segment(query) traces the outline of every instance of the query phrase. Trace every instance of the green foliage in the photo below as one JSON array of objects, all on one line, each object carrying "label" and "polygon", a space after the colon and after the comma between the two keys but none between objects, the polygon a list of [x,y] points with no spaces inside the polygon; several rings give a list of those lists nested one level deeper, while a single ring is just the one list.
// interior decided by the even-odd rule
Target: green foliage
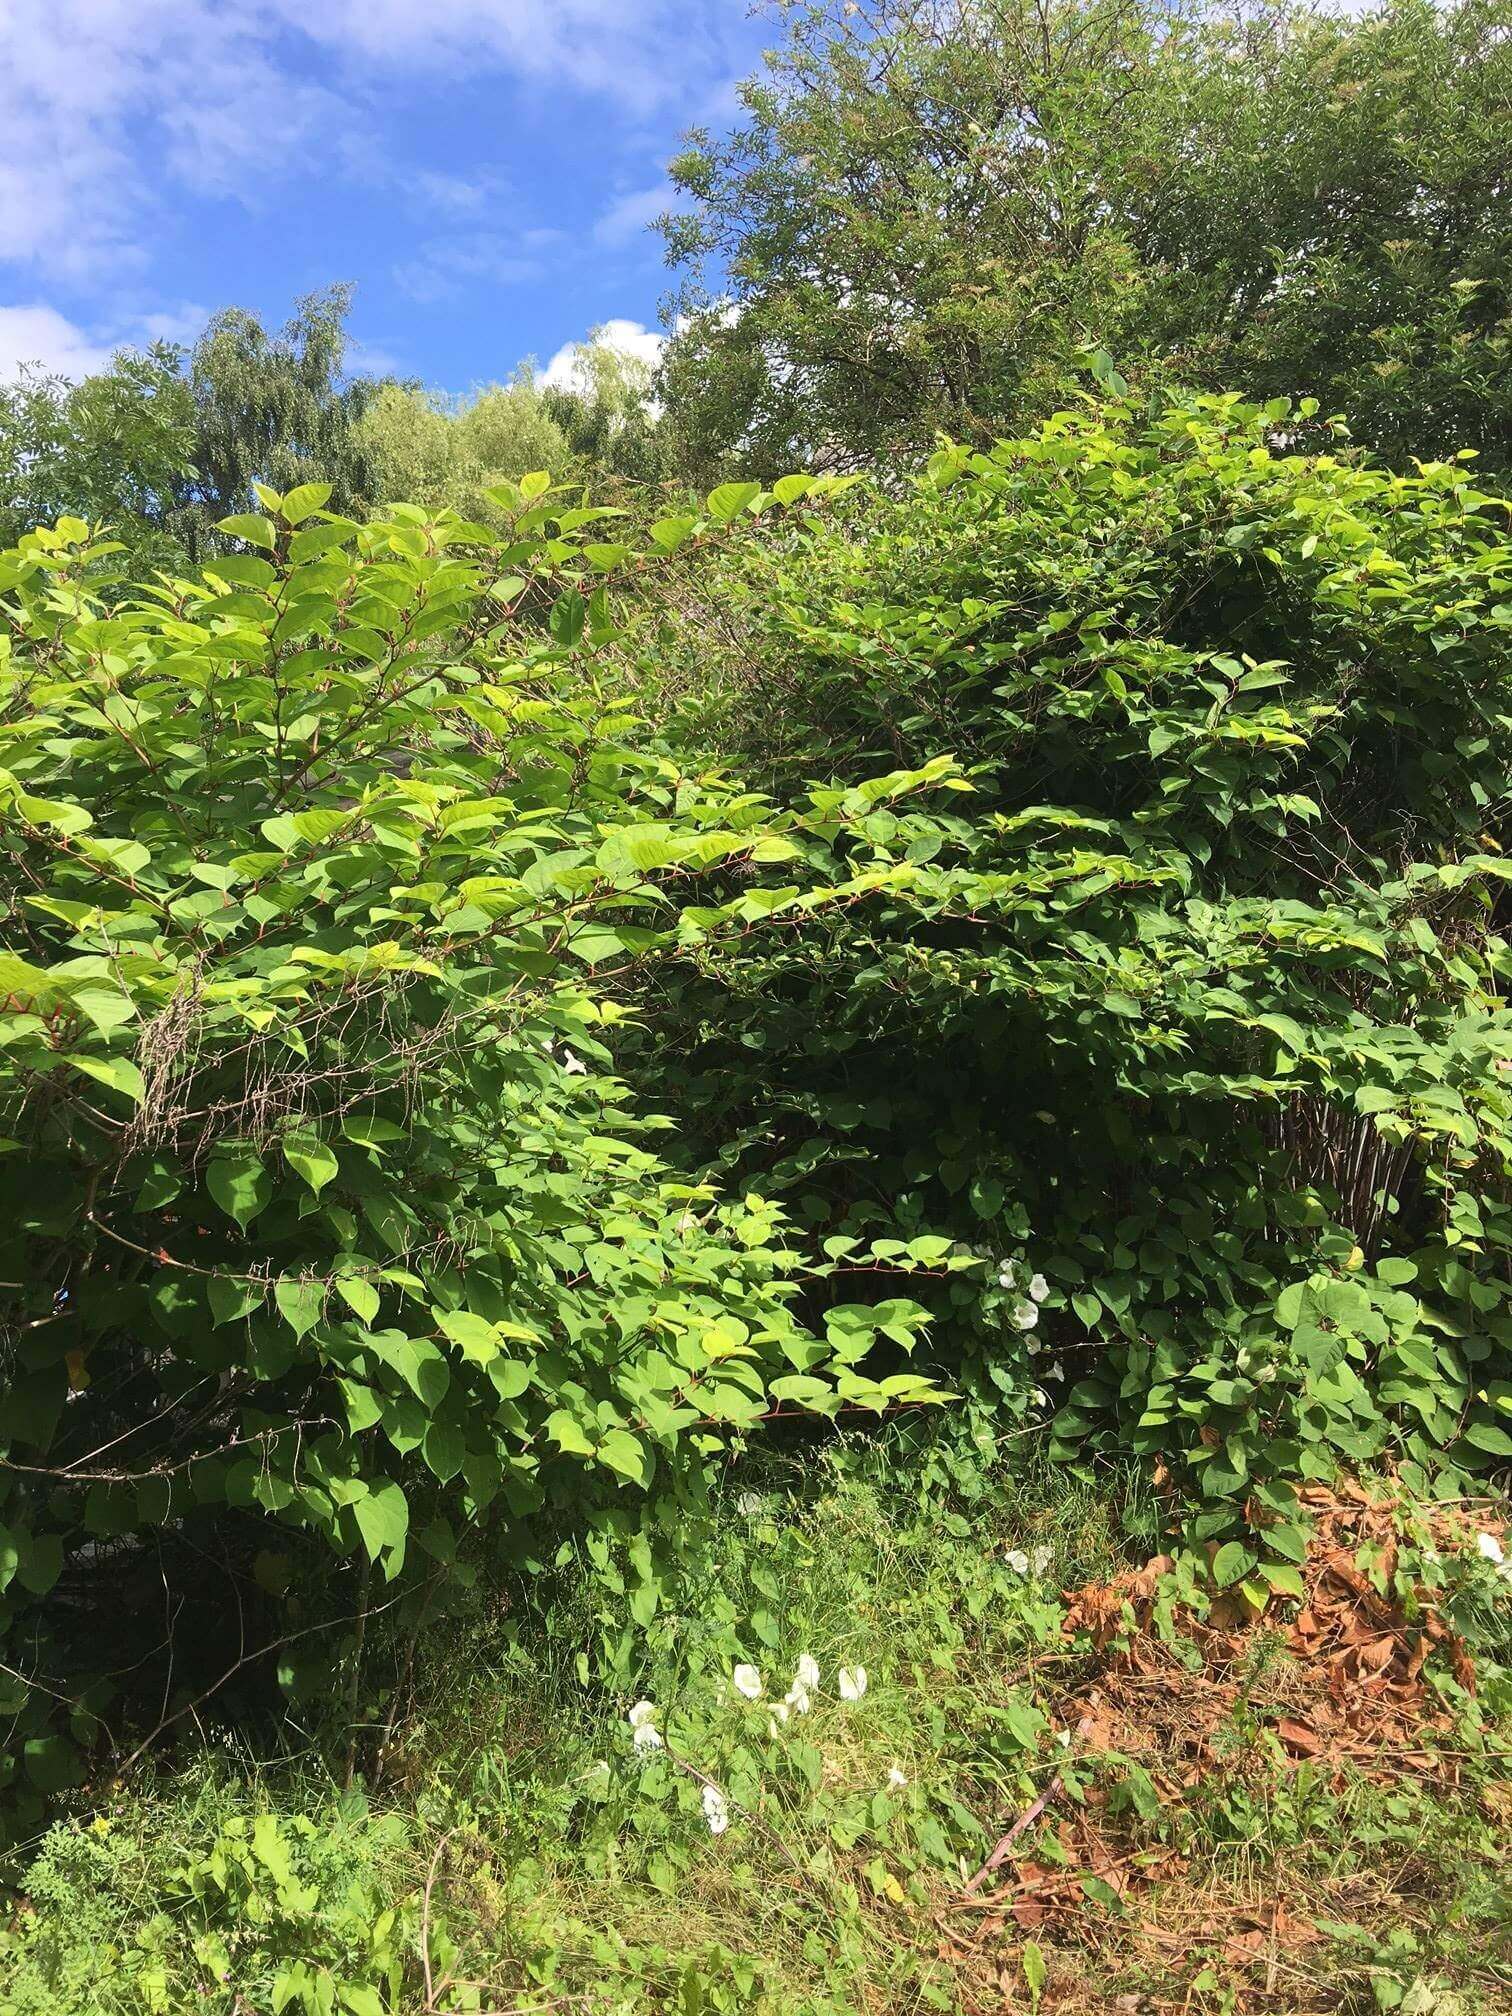
[{"label": "green foliage", "polygon": [[1284,26],[1215,42],[1162,111],[1164,131],[1153,142],[1162,168],[1141,164],[1143,187],[1129,190],[1129,237],[1150,280],[1138,289],[1133,314],[1104,325],[1121,355],[1169,357],[1187,382],[1238,387],[1253,399],[1314,394],[1326,414],[1345,413],[1355,436],[1397,464],[1472,448],[1494,470],[1512,467],[1512,206],[1501,170],[1509,142],[1512,11],[1504,0],[1464,0],[1442,9],[1422,0],[1391,0],[1354,21],[1304,10]]},{"label": "green foliage", "polygon": [[[849,522],[790,520],[721,591],[744,645],[723,706],[736,761],[776,787],[825,767],[844,779],[811,800],[836,831],[809,840],[805,869],[851,901],[784,935],[695,946],[674,1050],[664,1021],[639,1067],[677,1102],[711,1169],[781,1200],[834,1263],[834,1286],[876,1295],[920,1251],[980,1257],[931,1288],[936,1362],[976,1397],[961,1419],[971,1447],[1053,1413],[1052,1446],[1075,1469],[1131,1450],[1197,1502],[1189,1532],[1230,1542],[1219,1575],[1259,1606],[1299,1556],[1297,1482],[1391,1455],[1425,1485],[1444,1467],[1495,1472],[1512,1456],[1512,1313],[1507,1306],[1509,1116],[1505,841],[1510,738],[1504,662],[1512,605],[1508,506],[1454,462],[1407,475],[1287,448],[1308,413],[1200,397],[1143,411],[1117,397],[980,456],[947,446],[899,497],[853,492]],[[932,796],[897,803],[880,768],[954,755]],[[705,699],[671,732],[703,741],[720,718]]]},{"label": "green foliage", "polygon": [[255,517],[257,483],[284,491],[322,480],[334,509],[360,517],[393,500],[454,510],[497,531],[506,523],[488,491],[528,470],[551,469],[560,476],[643,484],[666,474],[649,366],[595,337],[577,348],[567,383],[540,383],[526,364],[510,380],[456,401],[406,383],[351,375],[347,370],[349,287],[307,297],[282,332],[274,335],[244,309],[221,311],[187,352],[167,343],[117,355],[108,368],[73,384],[26,371],[0,391],[0,540],[7,544],[65,515],[108,527],[125,552],[128,578],[141,579],[158,566],[174,571],[227,548],[226,517]]},{"label": "green foliage", "polygon": [[[7,1662],[5,1712],[21,1717],[0,1781],[36,1801],[83,1770],[52,1712],[64,1701],[87,1742],[114,1690],[81,1691],[53,1584],[98,1574],[106,1543],[153,1530],[213,1552],[267,1520],[308,1535],[355,1568],[344,1606],[360,1618],[445,1580],[467,1527],[564,1509],[623,1540],[642,1531],[638,1604],[655,1613],[659,1563],[691,1525],[726,1448],[774,1411],[884,1410],[932,1394],[912,1371],[862,1367],[880,1333],[895,1365],[926,1318],[911,1299],[850,1308],[815,1330],[793,1308],[806,1260],[771,1200],[684,1177],[660,1143],[667,1126],[612,1073],[611,1041],[686,928],[704,941],[759,926],[765,908],[746,880],[798,855],[819,810],[788,812],[644,747],[604,664],[618,638],[606,580],[636,556],[538,474],[492,492],[504,535],[408,505],[363,527],[328,511],[326,484],[272,492],[219,529],[251,548],[105,608],[93,594],[100,541],[68,519],[1,557],[0,789],[7,947],[0,959],[0,1253],[6,1344],[0,1454],[0,1622],[21,1663]],[[806,911],[847,898],[807,892]],[[904,795],[935,770],[893,780]]]},{"label": "green foliage", "polygon": [[[1058,1779],[1061,1785],[1032,1852],[1052,1869],[1066,1866],[1057,1824],[1085,1805],[1150,1861],[1150,1881],[1189,1857],[1193,1877],[1160,1923],[1184,1924],[1195,1900],[1203,1912],[1194,1949],[1164,1961],[1204,2007],[1203,1969],[1231,1974],[1216,1906],[1227,1894],[1283,1896],[1289,1919],[1323,1921],[1308,1964],[1346,1996],[1369,1993],[1410,1896],[1413,1974],[1495,1998],[1506,1977],[1497,1818],[1507,1771],[1490,1726],[1507,1681],[1483,1656],[1482,1714],[1456,1699],[1452,1779],[1379,1786],[1311,1766],[1279,1768],[1270,1725],[1289,1705],[1285,1655],[1246,1659],[1232,1713],[1214,1728],[1215,1766],[1180,1797],[1154,1797],[1148,1759],[1064,1744],[1086,1704],[1087,1647],[1063,1639],[1057,1589],[1119,1568],[1118,1496],[1053,1474],[997,1475],[973,1501],[919,1482],[921,1448],[840,1441],[826,1461],[750,1462],[739,1490],[723,1493],[679,1593],[680,1617],[659,1617],[619,1698],[580,1684],[577,1657],[594,1603],[575,1563],[510,1593],[483,1589],[429,1641],[384,1785],[334,1799],[307,1762],[250,1770],[213,1756],[171,1779],[116,1795],[94,1819],[55,1824],[25,1873],[28,1908],[0,1927],[0,2007],[19,2016],[157,2016],[274,2008],[287,1985],[294,2010],[422,2011],[428,1958],[433,2005],[467,2012],[572,2000],[625,2013],[664,2004],[758,2016],[849,2016],[861,2009],[976,2007],[968,1947],[942,1963],[940,1923],[971,1929],[960,1891],[1007,1824]],[[1055,1922],[1015,1949],[1012,1926],[993,1942],[993,1962],[1053,2007],[1073,1983],[1089,2002],[1144,1989],[1150,1949],[1087,1899],[1089,1947],[1066,1946]],[[1461,1583],[1494,1579],[1474,1557],[1442,1564]],[[840,1668],[866,1668],[866,1691],[842,1693]]]},{"label": "green foliage", "polygon": [[662,474],[658,428],[650,403],[650,368],[599,340],[578,347],[570,384],[540,382],[526,365],[505,385],[491,385],[460,401],[392,383],[380,389],[355,426],[355,438],[373,465],[374,496],[454,508],[470,518],[494,523],[498,511],[486,494],[494,486],[532,469],[549,468],[563,478],[652,480]]},{"label": "green foliage", "polygon": [[0,389],[0,539],[8,546],[35,527],[68,514],[110,521],[132,541],[134,565],[170,561],[176,549],[164,526],[164,511],[188,472],[194,439],[192,401],[173,346],[159,344],[142,353],[123,353],[109,368],[74,385],[23,371],[15,383]]},{"label": "green foliage", "polygon": [[660,425],[660,414],[654,398],[654,372],[648,362],[615,346],[606,331],[597,331],[574,349],[565,384],[542,383],[541,396],[545,411],[562,430],[574,461],[598,480],[608,477],[643,483],[654,481],[670,473],[670,442]]},{"label": "green foliage", "polygon": [[818,0],[786,10],[787,40],[743,91],[746,119],[727,135],[697,134],[672,171],[685,208],[664,222],[671,257],[683,266],[680,327],[663,368],[667,423],[693,467],[767,474],[813,458],[842,467],[925,448],[938,427],[978,445],[1046,416],[1083,344],[1192,383],[1237,387],[1250,397],[1313,395],[1394,459],[1476,448],[1496,467],[1512,461],[1509,355],[1512,303],[1512,206],[1504,175],[1512,52],[1507,0],[1396,0],[1358,19],[1292,6],[1256,11],[1133,0],[991,0],[968,9],[891,0],[864,7]]},{"label": "green foliage", "polygon": [[253,507],[258,481],[282,491],[321,481],[338,509],[345,511],[375,494],[374,468],[355,425],[377,388],[372,380],[346,374],[346,322],[353,292],[347,285],[304,297],[283,331],[272,336],[250,312],[232,307],[214,315],[187,355],[184,374],[193,410],[193,441],[188,478],[174,492],[167,523],[193,561],[216,549],[215,526],[226,514]]},{"label": "green foliage", "polygon": [[27,1874],[34,1915],[9,1941],[0,1962],[0,1993],[8,2016],[95,2016],[105,2009],[156,2016],[186,2007],[187,1996],[212,2009],[252,2008],[312,2016],[369,2016],[398,2007],[405,1978],[413,1978],[418,1901],[401,1893],[409,1831],[396,1815],[374,1816],[359,1793],[290,1815],[233,1789],[223,1773],[207,1772],[172,1833],[134,1824],[139,1815],[54,1826]]},{"label": "green foliage", "polygon": [[564,469],[570,456],[566,438],[546,409],[533,384],[521,378],[510,385],[487,388],[471,400],[456,403],[396,384],[381,388],[358,423],[357,434],[372,457],[377,494],[384,499],[403,499],[435,508],[445,504],[485,521],[493,510],[483,493],[497,482],[536,468]]},{"label": "green foliage", "polygon": [[377,489],[371,446],[355,424],[378,388],[369,380],[347,376],[345,323],[352,290],[340,286],[305,298],[282,332],[272,336],[250,312],[231,308],[214,316],[188,351],[167,343],[118,354],[109,367],[74,384],[25,373],[0,391],[0,535],[7,544],[65,515],[107,525],[127,552],[133,579],[160,567],[175,569],[226,546],[215,527],[227,514],[253,509],[256,481],[288,489],[319,478],[343,511],[365,503]]}]

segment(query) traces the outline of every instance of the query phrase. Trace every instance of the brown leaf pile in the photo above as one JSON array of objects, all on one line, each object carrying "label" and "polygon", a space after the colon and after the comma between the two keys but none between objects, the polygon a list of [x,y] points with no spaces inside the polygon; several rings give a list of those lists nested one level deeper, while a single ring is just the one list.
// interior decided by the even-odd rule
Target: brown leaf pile
[{"label": "brown leaf pile", "polygon": [[[1174,1641],[1152,1628],[1160,1584],[1174,1564],[1163,1554],[1115,1580],[1078,1589],[1065,1600],[1064,1631],[1094,1647],[1097,1668],[1060,1703],[1083,1801],[1064,1796],[1060,1775],[1004,1836],[983,1867],[939,1920],[942,1955],[969,1974],[988,1964],[999,1993],[980,2007],[1021,2007],[1023,1987],[1005,1954],[1027,1937],[1114,1963],[1138,1957],[1145,1967],[1176,1968],[1194,1946],[1221,1957],[1242,2008],[1276,2008],[1277,1980],[1296,1979],[1296,1955],[1320,1937],[1308,1917],[1260,1883],[1249,1893],[1216,1894],[1207,1871],[1110,1804],[1112,1796],[1079,1761],[1112,1756],[1139,1767],[1162,1805],[1173,1808],[1217,1774],[1264,1773],[1307,1760],[1342,1779],[1346,1768],[1388,1778],[1408,1770],[1454,1784],[1459,1764],[1432,1739],[1450,1723],[1427,1679],[1436,1660],[1472,1692],[1476,1675],[1467,1651],[1421,1587],[1403,1599],[1390,1592],[1400,1561],[1396,1501],[1347,1485],[1334,1492],[1315,1485],[1301,1493],[1314,1529],[1302,1575],[1305,1597],[1289,1620],[1269,1613],[1257,1621],[1239,1596],[1214,1602],[1205,1617],[1178,1610]],[[1434,1514],[1434,1542],[1445,1550],[1473,1546],[1473,1528],[1451,1511]],[[1044,2005],[1069,2010],[1082,2002],[1052,1986]],[[1185,2003],[1129,1998],[1131,2008],[1184,2008]]]},{"label": "brown leaf pile", "polygon": [[[1428,1757],[1420,1739],[1448,1724],[1424,1678],[1429,1660],[1438,1654],[1468,1692],[1475,1691],[1475,1668],[1463,1644],[1435,1609],[1430,1593],[1419,1589],[1409,1604],[1389,1593],[1400,1560],[1394,1498],[1374,1498],[1358,1485],[1346,1484],[1337,1491],[1310,1485],[1299,1494],[1315,1525],[1302,1576],[1306,1595],[1285,1633],[1293,1670],[1269,1676],[1275,1711],[1269,1719],[1289,1755],[1395,1767]],[[1216,1718],[1226,1716],[1239,1696],[1233,1677],[1251,1657],[1256,1629],[1241,1598],[1219,1598],[1205,1618],[1178,1612],[1182,1638],[1204,1655],[1200,1676],[1176,1664],[1149,1631],[1158,1583],[1173,1564],[1162,1554],[1136,1572],[1075,1592],[1065,1609],[1065,1633],[1086,1632],[1107,1661],[1098,1683],[1105,1688],[1129,1677],[1164,1675],[1167,1683],[1208,1702]],[[1447,1510],[1436,1517],[1445,1549],[1470,1545],[1466,1523]]]}]

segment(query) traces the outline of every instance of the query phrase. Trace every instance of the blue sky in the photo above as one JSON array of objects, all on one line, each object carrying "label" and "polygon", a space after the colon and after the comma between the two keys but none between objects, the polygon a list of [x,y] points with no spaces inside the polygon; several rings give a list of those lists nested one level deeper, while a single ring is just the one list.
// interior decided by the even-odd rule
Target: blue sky
[{"label": "blue sky", "polygon": [[357,362],[455,391],[505,375],[527,354],[543,363],[602,323],[614,323],[628,346],[648,347],[668,280],[659,238],[642,227],[667,202],[666,164],[688,124],[726,124],[735,114],[734,86],[774,35],[771,19],[752,20],[745,0],[203,0],[4,0],[0,7],[0,377],[28,358],[77,376],[122,343],[192,335],[209,311],[234,302],[282,322],[297,295],[338,279],[356,282]]}]

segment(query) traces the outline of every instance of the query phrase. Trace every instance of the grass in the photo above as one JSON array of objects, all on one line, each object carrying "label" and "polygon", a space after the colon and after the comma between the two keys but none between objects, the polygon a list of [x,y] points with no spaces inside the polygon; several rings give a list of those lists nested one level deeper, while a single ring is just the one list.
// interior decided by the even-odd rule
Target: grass
[{"label": "grass", "polygon": [[[1062,1632],[1062,1589],[1111,1584],[1130,1567],[1118,1495],[1032,1474],[1003,1479],[972,1508],[900,1498],[879,1461],[867,1456],[748,1481],[720,1514],[700,1567],[646,1632],[637,1668],[613,1691],[584,1677],[598,1625],[591,1583],[568,1566],[507,1608],[493,1596],[434,1634],[380,1782],[346,1792],[310,1755],[261,1764],[227,1744],[59,1823],[41,1845],[0,1952],[0,2009],[7,2016],[238,2016],[288,2007],[303,2016],[438,2016],[441,2011],[750,2011],[762,2016],[1033,2009],[1205,2012],[1407,2010],[1485,2016],[1512,2005],[1512,1918],[1502,1866],[1512,1791],[1506,1739],[1512,1687],[1487,1655],[1477,1704],[1446,1679],[1431,1694],[1444,1724],[1411,1754],[1296,1761],[1277,1738],[1278,1721],[1312,1696],[1279,1628],[1249,1633],[1216,1665],[1211,1635],[1120,1637],[1102,1650]],[[768,1726],[803,1653],[822,1671],[808,1711]],[[1000,1868],[967,1891],[1000,1835],[1044,1793],[1049,1801]],[[651,1700],[663,1746],[638,1753],[625,1713],[635,1697]],[[762,1700],[747,1702],[729,1681],[739,1662],[761,1670]],[[709,1783],[725,1795],[729,1828],[711,1833],[703,1804]],[[840,1667],[867,1669],[860,1699],[839,1698]]]}]

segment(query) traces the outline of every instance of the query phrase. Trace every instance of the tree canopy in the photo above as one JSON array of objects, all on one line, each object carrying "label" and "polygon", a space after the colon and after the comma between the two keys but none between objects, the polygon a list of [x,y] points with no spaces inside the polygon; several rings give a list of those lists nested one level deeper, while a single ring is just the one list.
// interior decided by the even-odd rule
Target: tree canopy
[{"label": "tree canopy", "polygon": [[1091,343],[1130,366],[1265,397],[1316,396],[1325,415],[1346,409],[1360,438],[1394,455],[1474,448],[1499,467],[1512,458],[1512,184],[1512,13],[1507,0],[1399,0],[1356,20],[1287,7],[1248,14],[1194,0],[1174,7],[1149,0],[881,0],[787,9],[787,38],[743,91],[746,119],[727,134],[697,133],[671,171],[685,209],[664,221],[682,321],[663,372],[670,415],[690,462],[711,469],[732,456],[761,475],[813,456],[839,467],[925,446],[937,427],[976,442],[1053,409],[1068,366]]},{"label": "tree canopy", "polygon": [[215,528],[222,518],[253,508],[256,483],[281,490],[322,479],[340,510],[363,516],[394,500],[452,506],[468,518],[491,517],[488,488],[538,468],[583,478],[647,483],[668,474],[648,365],[594,336],[575,348],[566,382],[547,382],[526,362],[507,379],[458,398],[424,389],[418,382],[352,372],[347,327],[353,290],[340,285],[306,298],[277,333],[244,308],[223,309],[188,348],[163,343],[117,355],[108,367],[75,383],[27,369],[0,391],[0,534],[13,540],[66,514],[110,524],[133,569],[203,559],[226,544]]}]

